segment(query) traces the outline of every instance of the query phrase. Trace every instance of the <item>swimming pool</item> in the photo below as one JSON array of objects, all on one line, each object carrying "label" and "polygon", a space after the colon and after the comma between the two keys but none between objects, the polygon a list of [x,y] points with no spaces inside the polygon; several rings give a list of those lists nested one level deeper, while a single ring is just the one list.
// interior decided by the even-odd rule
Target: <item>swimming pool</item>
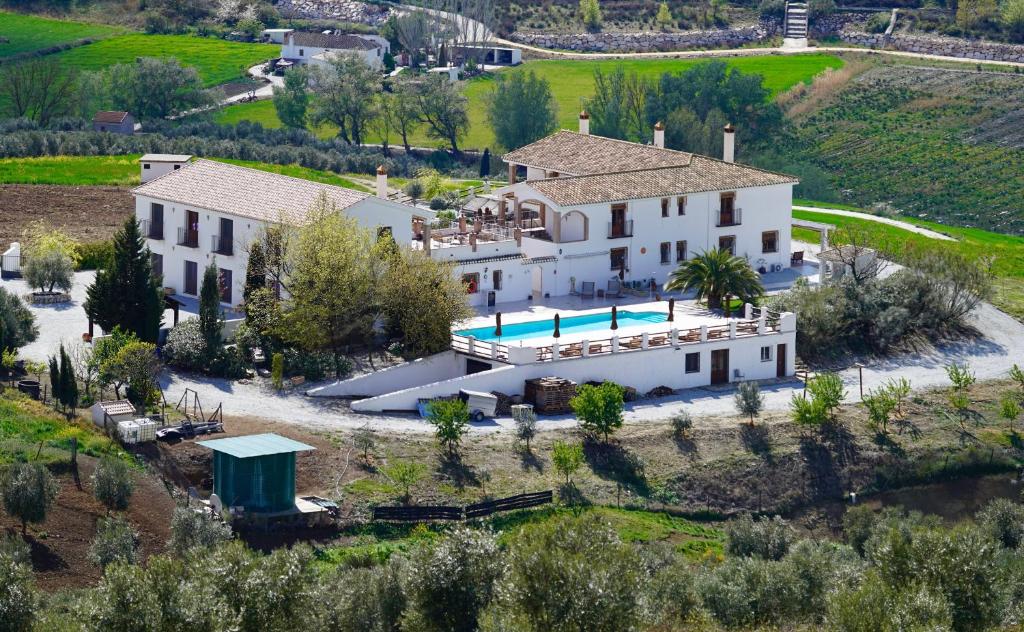
[{"label": "swimming pool", "polygon": [[[607,332],[606,337],[610,337],[611,312],[606,312],[561,318],[559,330],[562,336],[593,331]],[[509,324],[503,324],[500,342],[505,343],[515,342],[529,339],[550,337],[554,329],[554,319]],[[617,311],[617,322],[620,328],[667,321],[667,314],[659,312],[645,311],[639,312]],[[495,329],[494,325],[456,331],[455,334],[489,342],[499,340],[495,334]]]}]

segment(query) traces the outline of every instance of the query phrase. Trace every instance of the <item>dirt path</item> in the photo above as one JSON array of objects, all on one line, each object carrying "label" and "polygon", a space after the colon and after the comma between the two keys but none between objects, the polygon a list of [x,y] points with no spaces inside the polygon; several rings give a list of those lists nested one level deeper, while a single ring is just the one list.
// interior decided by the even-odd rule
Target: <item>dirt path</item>
[{"label": "dirt path", "polygon": [[934,239],[949,241],[955,241],[955,239],[947,235],[903,221],[862,212],[807,206],[799,206],[793,205],[794,210],[798,210],[825,213],[867,220],[886,224]]}]

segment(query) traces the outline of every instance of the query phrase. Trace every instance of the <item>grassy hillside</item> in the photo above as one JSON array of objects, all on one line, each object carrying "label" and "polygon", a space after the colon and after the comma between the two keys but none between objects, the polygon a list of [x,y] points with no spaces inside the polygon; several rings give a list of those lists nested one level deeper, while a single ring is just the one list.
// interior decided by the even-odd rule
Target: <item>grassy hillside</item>
[{"label": "grassy hillside", "polygon": [[860,206],[886,202],[904,215],[951,224],[1022,234],[1024,230],[1024,75],[1005,73],[983,73],[886,63],[866,70],[841,87],[831,86],[821,105],[796,118],[798,142],[785,152],[821,166],[836,190]]},{"label": "grassy hillside", "polygon": [[61,44],[73,42],[86,38],[103,38],[112,36],[122,32],[120,28],[104,25],[51,19],[0,11],[0,59]]},{"label": "grassy hillside", "polygon": [[59,53],[55,57],[63,64],[76,67],[82,70],[98,70],[117,63],[128,63],[141,56],[164,58],[176,58],[184,65],[195,67],[206,86],[213,86],[243,76],[248,68],[279,54],[280,47],[275,45],[244,43],[183,35],[162,35],[130,34],[105,40]]},{"label": "grassy hillside", "polygon": [[0,464],[36,459],[37,452],[41,461],[52,462],[66,460],[72,438],[77,438],[79,451],[83,454],[94,456],[110,453],[121,454],[120,447],[91,424],[75,420],[68,420],[38,402],[31,400],[9,388],[0,398]]},{"label": "grassy hillside", "polygon": [[[504,72],[534,72],[539,76],[548,80],[559,107],[559,125],[574,130],[577,125],[577,116],[583,100],[593,95],[593,74],[598,69],[609,72],[622,65],[627,72],[636,72],[646,77],[656,77],[665,72],[678,72],[706,60],[692,59],[646,59],[642,60],[611,60],[589,61],[561,60],[535,60]],[[774,94],[785,90],[800,82],[807,82],[826,68],[837,68],[843,65],[842,60],[832,55],[811,54],[792,56],[764,56],[729,58],[726,62],[744,72],[763,74],[768,89]],[[470,129],[462,144],[466,148],[482,149],[494,145],[494,138],[486,118],[486,97],[493,83],[492,77],[480,77],[467,82],[463,89],[469,101]],[[217,120],[224,123],[236,123],[242,120],[260,122],[264,127],[275,128],[282,126],[270,101],[264,101],[231,106],[218,113]],[[410,141],[419,146],[436,146],[438,141],[431,139],[420,128]],[[317,131],[322,135],[330,136],[336,133],[334,129],[324,128]]]},{"label": "grassy hillside", "polygon": [[[993,302],[996,306],[1019,319],[1024,319],[1024,237],[1011,236],[972,228],[961,228],[913,218],[899,218],[954,237],[954,242],[937,240],[886,224],[834,214],[795,210],[792,215],[797,218],[827,223],[842,227],[850,226],[866,232],[874,243],[897,253],[909,247],[926,250],[952,248],[970,257],[982,255],[992,256],[996,293]],[[805,229],[793,229],[794,238],[817,243],[818,237],[816,233]]]}]

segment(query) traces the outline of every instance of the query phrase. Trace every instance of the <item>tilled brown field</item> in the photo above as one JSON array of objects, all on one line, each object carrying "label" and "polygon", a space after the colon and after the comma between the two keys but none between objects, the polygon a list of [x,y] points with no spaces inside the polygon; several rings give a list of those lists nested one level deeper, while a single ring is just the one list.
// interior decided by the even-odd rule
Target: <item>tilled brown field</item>
[{"label": "tilled brown field", "polygon": [[61,228],[82,242],[95,242],[110,238],[127,217],[134,212],[134,201],[128,187],[91,186],[24,185],[0,185],[0,249],[5,249],[10,242],[19,240],[25,228],[35,219],[42,219],[52,226]]}]

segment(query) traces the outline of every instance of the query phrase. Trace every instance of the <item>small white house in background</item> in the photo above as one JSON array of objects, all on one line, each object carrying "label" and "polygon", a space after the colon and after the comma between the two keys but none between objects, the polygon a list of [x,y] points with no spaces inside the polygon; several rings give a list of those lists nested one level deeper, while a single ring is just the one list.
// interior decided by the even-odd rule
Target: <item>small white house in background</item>
[{"label": "small white house in background", "polygon": [[299,225],[305,223],[309,212],[322,194],[343,213],[358,220],[361,225],[392,236],[400,244],[410,244],[415,226],[431,221],[435,215],[434,211],[416,208],[359,191],[205,159],[199,159],[187,163],[135,188],[136,214],[151,253],[154,271],[163,276],[163,285],[175,294],[195,299],[198,295],[203,271],[213,261],[220,271],[222,304],[230,307],[241,303],[250,244],[270,225],[280,223]]},{"label": "small white house in background", "polygon": [[294,32],[294,29],[288,28],[267,28],[269,29],[264,29],[262,33],[265,39],[271,43],[284,44],[285,37],[290,33]]},{"label": "small white house in background", "polygon": [[383,56],[390,51],[390,44],[386,39],[373,35],[342,34],[328,31],[329,32],[292,32],[285,34],[281,52],[281,58],[295,64],[327,65],[333,55],[352,54],[358,55],[371,67],[377,69],[383,68]]},{"label": "small white house in background", "polygon": [[145,183],[179,169],[189,163],[192,159],[192,155],[158,154],[145,154],[140,158],[141,172],[141,182]]}]

